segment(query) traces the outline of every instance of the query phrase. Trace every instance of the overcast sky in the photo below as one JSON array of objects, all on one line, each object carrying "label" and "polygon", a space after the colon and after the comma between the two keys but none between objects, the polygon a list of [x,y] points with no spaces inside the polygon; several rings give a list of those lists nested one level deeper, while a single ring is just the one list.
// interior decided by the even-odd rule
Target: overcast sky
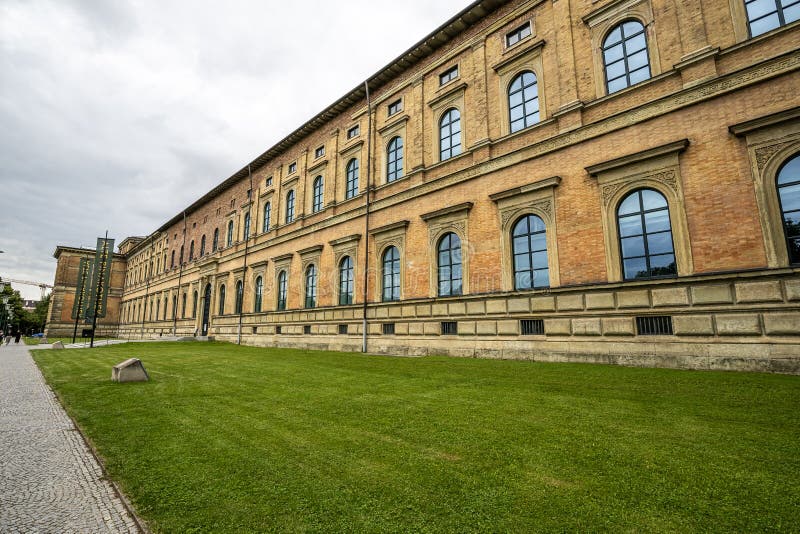
[{"label": "overcast sky", "polygon": [[[57,244],[92,247],[105,230],[119,242],[127,236],[146,235],[393,59],[469,4],[470,0],[350,0],[343,2],[318,1],[230,0],[0,0],[0,251],[0,277],[53,283],[56,262],[52,255]],[[27,298],[39,298],[39,288],[13,284]]]}]

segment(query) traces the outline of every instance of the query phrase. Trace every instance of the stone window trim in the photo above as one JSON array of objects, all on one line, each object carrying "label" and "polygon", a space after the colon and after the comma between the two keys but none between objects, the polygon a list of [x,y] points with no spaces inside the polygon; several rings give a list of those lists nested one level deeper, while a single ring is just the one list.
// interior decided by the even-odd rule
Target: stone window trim
[{"label": "stone window trim", "polygon": [[[319,269],[320,259],[324,246],[322,245],[315,245],[296,251],[300,257],[301,265],[301,271],[305,278],[305,273],[309,265],[314,264],[317,266],[318,275],[319,277]],[[305,295],[305,287],[303,289],[303,295]],[[305,281],[302,283],[305,285]]]},{"label": "stone window trim", "polygon": [[374,278],[375,284],[373,297],[375,302],[382,302],[383,280],[383,256],[386,250],[391,246],[395,246],[398,250],[400,257],[400,300],[403,301],[405,294],[405,242],[407,229],[410,222],[407,219],[369,230],[374,244],[374,268],[375,274]]},{"label": "stone window trim", "polygon": [[[336,187],[334,202],[338,203],[345,202],[359,197],[364,189],[364,185],[361,174],[364,148],[364,141],[361,140],[356,143],[347,147],[339,152],[339,175],[343,179],[337,180]],[[347,167],[350,161],[355,158],[358,162],[359,166],[359,179],[358,188],[356,194],[350,198],[346,198],[347,178]]]},{"label": "stone window trim", "polygon": [[[536,36],[536,29],[533,17],[521,20],[517,20],[514,24],[509,27],[506,27],[501,33],[502,48],[504,52],[510,52],[528,42]],[[529,31],[526,35],[518,39],[513,43],[509,45],[509,37],[520,32],[524,33],[526,25]]]},{"label": "stone window trim", "polygon": [[407,126],[410,117],[406,113],[377,131],[381,138],[380,143],[381,151],[374,156],[378,158],[377,165],[381,172],[379,184],[388,184],[388,150],[389,144],[394,137],[400,137],[403,141],[404,149],[404,168],[401,176],[390,182],[393,183],[406,177],[407,173],[405,167],[405,148],[407,136]]},{"label": "stone window trim", "polygon": [[800,150],[800,106],[791,109],[730,126],[730,133],[744,140],[749,159],[768,267],[777,268],[790,266],[784,233],[783,222],[776,182],[778,172],[786,161]]},{"label": "stone window trim", "polygon": [[542,51],[545,44],[545,40],[539,40],[492,67],[497,74],[501,108],[502,131],[504,136],[511,135],[509,101],[509,89],[512,82],[517,76],[526,71],[532,71],[536,77],[539,103],[539,122],[520,131],[528,130],[545,122],[548,117],[546,110],[545,82],[543,77],[544,71],[542,59]]},{"label": "stone window trim", "polygon": [[249,278],[251,287],[255,288],[255,281],[259,275],[262,277],[262,281],[266,281],[266,271],[269,261],[267,260],[263,260],[250,264],[248,267],[250,271]]},{"label": "stone window trim", "polygon": [[[653,11],[650,0],[613,0],[613,1],[596,9],[582,18],[583,22],[589,27],[590,31],[594,71],[594,77],[597,99],[608,95],[606,82],[605,63],[603,59],[602,46],[608,33],[619,24],[627,20],[636,20],[644,26],[646,39],[651,79],[661,74],[661,69],[655,28]],[[611,94],[621,94],[621,90]]]},{"label": "stone window trim", "polygon": [[501,254],[501,287],[503,291],[515,291],[514,280],[513,250],[511,236],[514,225],[520,218],[526,215],[535,215],[541,218],[545,225],[549,276],[549,288],[560,286],[559,265],[557,243],[557,238],[555,189],[561,182],[561,176],[554,176],[521,186],[491,194],[489,198],[496,204],[499,218]]},{"label": "stone window trim", "polygon": [[427,223],[429,240],[428,245],[430,272],[429,297],[438,298],[438,244],[444,235],[451,232],[457,235],[461,242],[462,270],[462,296],[469,294],[469,280],[470,242],[468,238],[468,217],[473,205],[472,201],[463,203],[420,215],[421,219]]},{"label": "stone window trim", "polygon": [[623,281],[619,234],[617,219],[617,210],[622,199],[635,190],[645,188],[653,189],[664,195],[668,203],[677,273],[678,277],[692,275],[694,270],[680,169],[679,155],[689,146],[689,139],[684,139],[586,167],[586,171],[598,181],[601,205],[601,218],[604,240],[607,275],[609,282],[619,282]]},{"label": "stone window trim", "polygon": [[[293,253],[288,253],[274,257],[269,260],[273,263],[274,274],[273,278],[274,282],[274,292],[273,297],[271,300],[275,310],[278,310],[279,288],[279,277],[281,272],[286,272],[286,285],[287,289],[286,296],[286,310],[289,309],[288,303],[290,294],[291,266],[294,255]],[[264,311],[263,302],[262,304],[262,311]]]},{"label": "stone window trim", "polygon": [[362,234],[354,234],[333,240],[328,243],[332,247],[334,258],[334,270],[336,283],[333,284],[334,290],[334,297],[333,302],[338,305],[340,300],[339,269],[341,262],[345,256],[350,256],[353,262],[353,273],[354,287],[353,304],[356,304],[356,289],[358,285],[358,274],[359,270],[358,255],[358,250]]},{"label": "stone window trim", "polygon": [[735,41],[737,43],[764,38],[786,30],[796,25],[800,25],[800,21],[794,21],[761,34],[754,37],[750,37],[750,33],[749,22],[745,5],[744,0],[729,0],[730,9],[733,26]]}]

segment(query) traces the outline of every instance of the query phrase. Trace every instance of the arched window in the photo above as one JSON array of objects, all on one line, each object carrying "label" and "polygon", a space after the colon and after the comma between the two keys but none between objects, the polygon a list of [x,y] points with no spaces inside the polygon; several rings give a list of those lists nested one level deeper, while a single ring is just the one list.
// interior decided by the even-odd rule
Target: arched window
[{"label": "arched window", "polygon": [[624,197],[617,210],[621,257],[623,269],[623,276],[625,280],[640,278],[652,278],[673,276],[677,274],[668,205],[664,196],[657,191],[650,189],[638,189]]},{"label": "arched window", "polygon": [[462,294],[462,264],[461,245],[460,238],[454,233],[451,232],[446,234],[440,239],[438,247],[438,296],[454,296]]},{"label": "arched window", "polygon": [[219,307],[218,309],[219,315],[224,315],[225,309],[225,305],[226,289],[224,284],[220,286],[219,295]]},{"label": "arched window", "polygon": [[794,0],[745,0],[745,5],[747,12],[748,24],[751,38],[762,34],[800,19],[800,4]]},{"label": "arched window", "polygon": [[460,114],[458,110],[454,108],[445,112],[440,121],[440,160],[444,161],[461,153],[461,135]]},{"label": "arched window", "polygon": [[262,223],[263,232],[268,232],[270,227],[271,211],[271,202],[267,202],[264,207],[263,212],[263,225]]},{"label": "arched window", "polygon": [[639,21],[629,20],[618,25],[612,29],[603,42],[602,51],[606,77],[607,91],[610,94],[650,78],[650,71],[645,29]]},{"label": "arched window", "polygon": [[240,280],[236,282],[235,305],[235,311],[234,313],[238,314],[242,312],[243,302],[243,282],[244,281]]},{"label": "arched window", "polygon": [[403,141],[401,137],[398,136],[391,139],[387,148],[387,182],[391,182],[400,178],[403,176]]},{"label": "arched window", "polygon": [[163,270],[166,271],[167,269],[167,256],[166,251],[163,255],[163,260],[162,264],[163,266]]},{"label": "arched window", "polygon": [[199,256],[202,257],[205,255],[206,243],[206,236],[202,234],[200,244],[200,249]]},{"label": "arched window", "polygon": [[317,277],[315,265],[311,264],[307,268],[305,276],[305,308],[312,308],[316,306],[317,286]]},{"label": "arched window", "polygon": [[514,78],[509,87],[508,94],[510,129],[511,133],[516,132],[538,123],[540,119],[539,108],[538,88],[536,75],[530,71],[524,71]]},{"label": "arched window", "polygon": [[180,249],[179,258],[179,263],[182,264],[184,263],[184,245],[181,245]]},{"label": "arched window", "polygon": [[[173,318],[176,318],[177,314],[177,296],[173,296],[172,299],[172,304]],[[167,318],[167,305],[168,301],[166,297],[164,299],[164,314],[163,319],[166,320]]]},{"label": "arched window", "polygon": [[192,308],[192,318],[195,318],[197,313],[198,297],[198,292],[194,291],[193,295]]},{"label": "arched window", "polygon": [[398,249],[393,246],[389,246],[383,254],[382,265],[382,274],[383,278],[382,297],[382,301],[396,301],[400,300],[400,257]]},{"label": "arched window", "polygon": [[777,176],[777,187],[789,260],[791,264],[800,263],[800,152],[784,163]]},{"label": "arched window", "polygon": [[192,261],[194,258],[194,240],[191,240],[190,244],[189,255],[189,261]]},{"label": "arched window", "polygon": [[212,252],[216,252],[219,246],[219,229],[215,228],[213,235],[212,246]]},{"label": "arched window", "polygon": [[182,295],[181,318],[186,318],[187,295],[185,292],[184,292]]},{"label": "arched window", "polygon": [[287,275],[286,271],[281,271],[278,276],[277,307],[278,310],[285,310],[287,305]]},{"label": "arched window", "polygon": [[285,222],[286,224],[290,223],[294,220],[295,210],[295,191],[291,190],[287,193],[286,200],[286,209]]},{"label": "arched window", "polygon": [[358,193],[359,167],[358,159],[353,158],[347,163],[346,170],[346,185],[345,198],[348,199],[355,197]]},{"label": "arched window", "polygon": [[[155,314],[156,320],[158,320],[160,309],[160,300],[156,300],[156,305]],[[166,307],[166,302],[165,304],[165,309]]]},{"label": "arched window", "polygon": [[260,276],[258,276],[255,281],[255,289],[254,308],[254,312],[259,313],[262,309],[263,287],[263,278]]},{"label": "arched window", "polygon": [[233,242],[233,235],[234,225],[233,220],[229,221],[227,227],[226,246],[228,247],[232,246]]},{"label": "arched window", "polygon": [[512,230],[512,242],[515,289],[520,290],[545,287],[549,287],[549,274],[546,241],[546,229],[543,220],[535,215],[526,215],[519,219],[515,224]]},{"label": "arched window", "polygon": [[353,261],[350,256],[345,256],[341,261],[339,265],[339,305],[348,305],[353,303],[354,285],[354,276]]},{"label": "arched window", "polygon": [[243,239],[245,240],[249,239],[251,218],[250,214],[249,212],[245,214],[244,219],[244,234]]},{"label": "arched window", "polygon": [[317,212],[322,210],[323,206],[323,180],[322,176],[317,176],[314,181],[313,184],[312,212]]}]

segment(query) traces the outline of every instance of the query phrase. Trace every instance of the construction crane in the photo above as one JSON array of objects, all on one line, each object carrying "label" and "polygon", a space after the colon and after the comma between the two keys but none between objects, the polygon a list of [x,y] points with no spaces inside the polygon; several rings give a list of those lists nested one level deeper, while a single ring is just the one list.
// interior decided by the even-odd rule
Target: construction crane
[{"label": "construction crane", "polygon": [[44,300],[48,288],[52,289],[54,286],[48,284],[15,279],[5,278],[0,278],[0,283],[5,282],[15,283],[36,286],[40,288],[41,292],[41,300]]}]

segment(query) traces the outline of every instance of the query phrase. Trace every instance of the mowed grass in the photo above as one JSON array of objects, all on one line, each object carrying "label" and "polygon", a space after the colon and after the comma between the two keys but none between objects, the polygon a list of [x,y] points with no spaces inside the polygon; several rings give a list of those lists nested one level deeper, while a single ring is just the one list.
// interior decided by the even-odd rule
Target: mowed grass
[{"label": "mowed grass", "polygon": [[[800,500],[800,378],[760,374],[703,372],[432,357],[398,358],[342,353],[242,347],[217,343],[148,343],[63,351],[33,351],[47,379],[104,459],[110,476],[119,482],[139,513],[155,532],[342,531],[510,531],[797,531]],[[112,384],[111,366],[129,357],[141,357],[152,379],[147,383]]]}]

